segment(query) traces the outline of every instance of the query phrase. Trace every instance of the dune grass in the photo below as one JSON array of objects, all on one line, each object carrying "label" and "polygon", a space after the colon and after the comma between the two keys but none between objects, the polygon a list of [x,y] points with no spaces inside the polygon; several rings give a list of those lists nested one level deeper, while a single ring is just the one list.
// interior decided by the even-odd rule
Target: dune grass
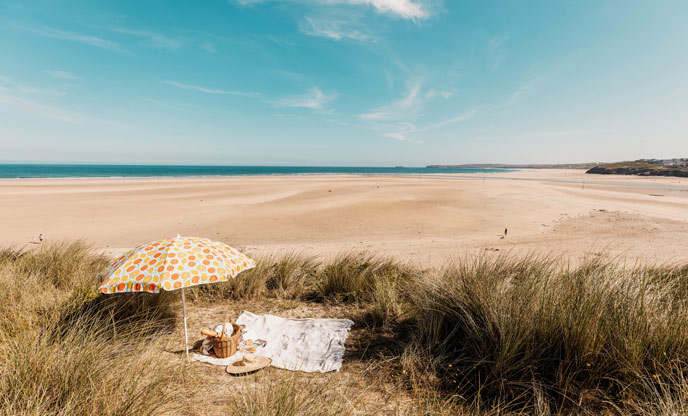
[{"label": "dune grass", "polygon": [[678,392],[677,399],[683,400],[683,380],[688,368],[688,300],[686,289],[688,282],[688,267],[638,267],[626,268],[614,261],[589,260],[575,267],[563,266],[549,259],[530,257],[518,260],[505,257],[467,259],[414,283],[409,290],[416,330],[411,346],[432,359],[438,388],[461,396],[476,406],[509,409],[529,409],[542,415],[573,409],[581,410],[626,409],[637,405],[656,402],[657,397],[674,397],[670,392]]},{"label": "dune grass", "polygon": [[332,383],[326,381],[316,381],[312,379],[304,379],[295,373],[276,382],[268,376],[262,375],[254,386],[231,392],[231,414],[246,416],[311,416],[330,415],[334,416],[373,415],[373,413],[359,411],[356,405],[365,393],[365,389],[354,391],[349,387],[342,391]]},{"label": "dune grass", "polygon": [[86,319],[56,337],[37,334],[32,337],[11,337],[0,333],[0,356],[2,360],[0,380],[0,414],[11,415],[155,415],[182,408],[184,402],[182,394],[168,387],[180,370],[161,358],[159,338],[148,336],[136,330],[121,331],[114,337],[110,329],[90,320]]},{"label": "dune grass", "polygon": [[[349,307],[364,314],[351,317],[372,335],[391,334],[378,350],[364,353],[372,375],[390,380],[401,394],[413,399],[392,414],[596,414],[684,414],[688,408],[688,266],[625,266],[621,261],[596,258],[569,265],[551,257],[505,255],[461,258],[439,270],[424,270],[373,254],[348,252],[326,261],[293,253],[256,259],[258,266],[230,282],[193,288],[188,299],[199,304],[233,302],[239,299],[293,299],[301,304],[320,303]],[[183,361],[162,356],[161,336],[174,330],[175,294],[106,296],[96,292],[95,275],[109,262],[81,242],[62,242],[32,250],[0,249],[0,414],[112,414],[202,414],[202,381],[188,379]],[[278,376],[233,395],[223,411],[230,414],[318,415],[366,413],[363,396],[366,388],[347,388]]]},{"label": "dune grass", "polygon": [[159,357],[159,337],[153,335],[167,327],[161,318],[163,306],[153,307],[143,304],[142,298],[104,297],[95,292],[94,277],[107,263],[108,259],[93,254],[83,242],[50,244],[33,251],[6,249],[0,251],[0,415],[73,415],[123,415],[128,414],[153,415],[173,409],[180,400],[165,400],[178,396],[166,389],[166,385],[180,371]]}]

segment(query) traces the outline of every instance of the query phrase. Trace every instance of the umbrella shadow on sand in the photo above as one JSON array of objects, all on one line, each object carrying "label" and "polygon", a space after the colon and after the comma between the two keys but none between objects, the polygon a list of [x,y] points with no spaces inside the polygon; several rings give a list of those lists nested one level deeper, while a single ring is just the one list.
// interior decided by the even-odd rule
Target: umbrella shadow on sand
[{"label": "umbrella shadow on sand", "polygon": [[[200,353],[202,344],[203,344],[203,339],[198,339],[200,340],[195,341],[192,346],[189,347],[189,352],[198,353]],[[181,356],[185,356],[185,350],[182,346],[181,348],[176,348],[172,349],[166,348],[163,350],[167,353]]]}]

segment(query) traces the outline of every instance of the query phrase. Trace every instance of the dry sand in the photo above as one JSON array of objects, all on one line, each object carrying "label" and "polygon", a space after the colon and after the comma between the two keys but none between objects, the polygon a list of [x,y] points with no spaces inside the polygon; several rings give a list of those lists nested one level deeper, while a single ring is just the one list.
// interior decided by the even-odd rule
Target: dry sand
[{"label": "dry sand", "polygon": [[[137,244],[178,234],[209,237],[240,247],[252,254],[295,250],[314,254],[331,255],[342,250],[369,250],[426,264],[439,264],[454,256],[473,252],[535,251],[567,254],[574,258],[602,253],[647,262],[685,262],[688,258],[688,179],[587,175],[581,170],[522,170],[517,172],[455,176],[299,176],[125,179],[24,179],[0,181],[0,245],[32,246],[42,232],[47,241],[82,238],[114,255]],[[509,235],[501,239],[507,227]]]}]

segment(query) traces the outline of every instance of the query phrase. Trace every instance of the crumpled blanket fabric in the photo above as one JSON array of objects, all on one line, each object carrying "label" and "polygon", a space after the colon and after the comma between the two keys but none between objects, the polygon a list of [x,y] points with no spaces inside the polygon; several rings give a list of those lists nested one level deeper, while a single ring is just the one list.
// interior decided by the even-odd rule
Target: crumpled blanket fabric
[{"label": "crumpled blanket fabric", "polygon": [[[237,319],[236,324],[245,325],[246,332],[243,339],[266,340],[265,346],[257,349],[255,354],[271,358],[273,366],[289,370],[309,372],[324,372],[337,371],[341,368],[345,349],[345,343],[353,322],[347,319],[289,319],[267,314],[258,315],[245,311]],[[218,365],[228,365],[242,357],[242,353],[238,353],[233,356],[223,359],[212,356],[194,354],[191,359]],[[218,329],[222,328],[220,323]]]}]

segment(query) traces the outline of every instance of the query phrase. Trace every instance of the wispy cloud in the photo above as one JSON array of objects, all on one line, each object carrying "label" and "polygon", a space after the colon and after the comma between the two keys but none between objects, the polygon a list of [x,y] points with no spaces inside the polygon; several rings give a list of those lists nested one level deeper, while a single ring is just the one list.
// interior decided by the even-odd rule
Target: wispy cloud
[{"label": "wispy cloud", "polygon": [[73,124],[82,124],[86,122],[87,118],[80,114],[64,110],[59,108],[48,106],[29,100],[2,93],[0,89],[0,105],[15,111],[36,116],[47,119],[55,120]]},{"label": "wispy cloud", "polygon": [[449,99],[452,95],[451,91],[440,89],[424,89],[423,82],[418,80],[407,82],[407,91],[401,98],[386,105],[378,107],[367,113],[357,115],[358,119],[363,123],[363,127],[382,132],[383,136],[397,140],[410,142],[423,143],[415,138],[419,133],[434,129],[439,129],[450,125],[467,121],[485,112],[498,110],[516,103],[528,94],[537,82],[537,78],[522,85],[495,104],[483,106],[476,106],[453,117],[437,122],[431,123],[425,122],[420,124],[417,120],[428,119],[425,110],[431,99],[440,97]]},{"label": "wispy cloud", "polygon": [[286,107],[305,108],[313,110],[324,110],[326,105],[337,98],[338,94],[336,92],[328,94],[324,93],[321,89],[314,87],[306,94],[292,96],[276,100],[269,102],[278,107]]},{"label": "wispy cloud", "polygon": [[357,115],[357,117],[362,120],[374,121],[377,120],[396,120],[406,118],[408,118],[409,112],[413,112],[418,106],[421,99],[420,92],[423,85],[421,81],[416,80],[410,83],[409,84],[407,93],[401,98],[387,105],[376,108],[370,112]]},{"label": "wispy cloud", "polygon": [[54,96],[63,96],[67,94],[65,92],[47,89],[36,88],[32,87],[18,86],[17,88],[22,92],[28,94],[34,94]]},{"label": "wispy cloud", "polygon": [[400,133],[385,133],[384,136],[387,137],[397,140],[402,141],[408,141],[408,138],[402,134]]},{"label": "wispy cloud", "polygon": [[79,78],[75,75],[64,71],[58,70],[46,70],[45,72],[50,75],[56,78],[63,79],[75,80]]},{"label": "wispy cloud", "polygon": [[367,41],[378,41],[375,37],[366,34],[358,30],[346,26],[352,23],[339,20],[334,20],[321,18],[305,17],[299,26],[301,32],[307,35],[312,36],[324,37],[336,40],[343,40],[347,39],[364,42]]},{"label": "wispy cloud", "polygon": [[425,127],[418,130],[424,130],[444,127],[453,124],[469,120],[482,113],[501,109],[512,105],[518,102],[530,92],[539,79],[535,78],[522,85],[495,104],[482,107],[475,107],[468,111],[446,120],[439,122],[429,124]]},{"label": "wispy cloud", "polygon": [[356,117],[365,123],[366,128],[382,132],[383,136],[398,140],[419,143],[423,142],[413,139],[410,135],[417,130],[414,120],[418,118],[428,96],[428,94],[423,94],[423,82],[417,79],[407,82],[407,91],[402,97],[384,106],[378,107],[367,113],[360,114]]},{"label": "wispy cloud", "polygon": [[122,52],[126,50],[116,42],[112,41],[95,36],[81,34],[43,26],[32,27],[13,25],[18,29],[41,36],[74,42],[112,51],[117,51]]},{"label": "wispy cloud", "polygon": [[296,83],[300,83],[307,79],[306,75],[302,73],[283,70],[273,70],[275,71],[270,71],[272,72],[279,75],[284,77]]},{"label": "wispy cloud", "polygon": [[390,117],[390,113],[383,111],[373,111],[373,112],[361,114],[357,116],[359,119],[366,120],[384,120]]},{"label": "wispy cloud", "polygon": [[427,99],[431,99],[436,97],[439,96],[443,98],[448,99],[452,97],[454,93],[453,91],[449,90],[443,90],[431,89],[426,92],[425,97]]},{"label": "wispy cloud", "polygon": [[494,108],[497,109],[509,106],[514,104],[519,101],[529,93],[539,79],[536,78],[524,84],[510,94],[506,96],[503,100],[495,105]]},{"label": "wispy cloud", "polygon": [[[319,87],[314,87],[307,94],[295,95],[278,99],[261,99],[262,102],[269,103],[276,107],[307,108],[322,113],[331,113],[332,111],[327,109],[325,105],[339,97],[336,92],[328,93],[324,93]],[[257,98],[262,98],[261,94],[257,92],[246,92],[218,89],[211,88],[195,85],[186,84],[174,81],[165,80],[160,82],[182,89],[189,90],[207,94],[224,95],[232,95]],[[154,102],[150,99],[146,100]]]},{"label": "wispy cloud", "polygon": [[142,98],[146,101],[162,107],[168,108],[170,109],[179,110],[179,107],[177,107],[165,101],[156,99],[148,98]]},{"label": "wispy cloud", "polygon": [[421,140],[419,140],[409,137],[408,134],[413,132],[415,129],[400,132],[386,133],[384,135],[385,137],[389,137],[391,139],[398,140],[401,142],[405,142],[421,144],[425,143]]},{"label": "wispy cloud", "polygon": [[207,52],[213,54],[217,52],[217,51],[215,48],[213,43],[209,41],[204,41],[201,45],[200,47]]},{"label": "wispy cloud", "polygon": [[296,44],[288,40],[283,37],[279,37],[271,34],[264,34],[263,37],[278,45],[283,46],[295,46]]},{"label": "wispy cloud", "polygon": [[214,89],[204,87],[195,85],[184,84],[178,82],[165,80],[161,82],[178,88],[200,92],[208,94],[231,95],[251,97],[257,97],[261,95],[256,92],[245,92],[228,90]]},{"label": "wispy cloud", "polygon": [[399,106],[407,108],[413,106],[416,102],[417,97],[422,85],[421,81],[416,81],[411,87],[409,91],[407,96],[397,102]]},{"label": "wispy cloud", "polygon": [[489,41],[487,51],[488,68],[492,72],[496,71],[502,64],[504,62],[506,55],[502,47],[503,44],[508,40],[508,36],[493,36]]},{"label": "wispy cloud", "polygon": [[149,47],[157,49],[176,50],[180,48],[182,44],[180,40],[172,38],[166,35],[159,33],[143,29],[136,29],[124,27],[107,27],[106,30],[116,33],[132,36],[140,39],[140,46]]},{"label": "wispy cloud", "polygon": [[322,0],[318,1],[308,0],[230,0],[230,2],[236,3],[242,5],[255,5],[261,3],[266,3],[272,1],[278,1],[294,3],[316,4],[322,6],[329,6],[345,4],[350,5],[357,5],[372,6],[378,13],[391,14],[401,18],[415,20],[427,18],[431,15],[427,1],[411,0]]},{"label": "wispy cloud", "polygon": [[452,124],[468,120],[473,118],[479,113],[479,109],[473,109],[454,117],[441,122],[430,124],[428,128],[440,128]]},{"label": "wispy cloud", "polygon": [[419,19],[428,17],[428,11],[418,1],[406,0],[345,0],[351,4],[365,4],[373,6],[379,13],[392,13],[406,19]]},{"label": "wispy cloud", "polygon": [[38,88],[26,86],[12,80],[7,77],[0,75],[0,81],[10,86],[16,90],[26,94],[35,94],[57,96],[62,96],[66,94],[61,91],[57,91],[53,90]]}]

